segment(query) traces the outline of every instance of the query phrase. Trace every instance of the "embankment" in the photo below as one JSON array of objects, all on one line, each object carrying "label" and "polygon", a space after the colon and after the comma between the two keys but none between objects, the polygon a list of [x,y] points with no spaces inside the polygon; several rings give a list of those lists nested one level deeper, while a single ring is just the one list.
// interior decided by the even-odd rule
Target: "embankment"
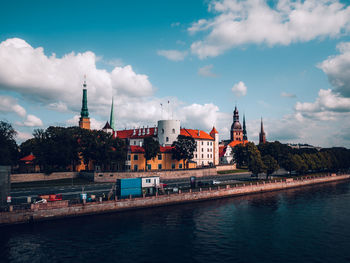
[{"label": "embankment", "polygon": [[260,182],[256,184],[248,183],[244,185],[222,186],[217,189],[200,190],[199,192],[191,192],[156,196],[113,201],[107,201],[99,203],[93,203],[69,205],[67,201],[63,201],[56,204],[52,203],[51,204],[33,205],[30,210],[7,212],[0,213],[0,225],[24,223],[51,219],[86,215],[93,214],[115,212],[130,209],[134,209],[184,203],[188,202],[201,201],[211,199],[215,199],[248,194],[262,192],[280,190],[305,186],[310,185],[350,179],[350,175],[334,175],[311,178],[286,179],[279,181],[274,180],[267,182]]}]

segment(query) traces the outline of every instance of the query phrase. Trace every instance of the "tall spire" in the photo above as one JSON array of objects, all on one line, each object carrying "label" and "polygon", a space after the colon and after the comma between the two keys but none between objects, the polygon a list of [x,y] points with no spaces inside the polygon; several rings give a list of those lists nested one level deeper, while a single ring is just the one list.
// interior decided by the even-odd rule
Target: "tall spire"
[{"label": "tall spire", "polygon": [[116,126],[114,112],[114,97],[112,97],[112,102],[110,116],[110,124],[111,128],[115,131],[116,130]]},{"label": "tall spire", "polygon": [[89,118],[89,114],[87,104],[87,91],[86,86],[87,88],[86,81],[86,76],[84,76],[83,91],[82,105],[81,112],[81,117]]},{"label": "tall spire", "polygon": [[79,127],[82,128],[86,129],[90,129],[90,121],[88,109],[87,105],[87,101],[86,76],[84,76],[83,91],[82,105],[81,112],[81,116],[79,122]]},{"label": "tall spire", "polygon": [[263,126],[263,121],[261,116],[261,130],[259,136],[259,144],[266,143],[266,137]]},{"label": "tall spire", "polygon": [[246,128],[245,119],[245,113],[243,116],[243,140],[248,140]]}]

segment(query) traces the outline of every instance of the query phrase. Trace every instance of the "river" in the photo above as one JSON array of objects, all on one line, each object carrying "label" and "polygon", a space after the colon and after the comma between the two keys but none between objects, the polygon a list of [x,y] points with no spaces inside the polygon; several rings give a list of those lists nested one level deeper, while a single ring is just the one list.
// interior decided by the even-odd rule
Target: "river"
[{"label": "river", "polygon": [[296,189],[209,201],[150,209],[41,222],[25,225],[0,227],[0,262],[122,262],[297,262],[350,262],[350,181],[311,186]]}]

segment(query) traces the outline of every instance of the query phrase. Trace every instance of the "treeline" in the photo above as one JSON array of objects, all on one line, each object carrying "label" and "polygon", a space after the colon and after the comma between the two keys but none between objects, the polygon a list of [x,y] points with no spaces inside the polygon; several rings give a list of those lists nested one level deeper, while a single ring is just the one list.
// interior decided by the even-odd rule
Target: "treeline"
[{"label": "treeline", "polygon": [[295,149],[277,141],[275,142],[268,142],[257,146],[252,143],[248,143],[245,145],[239,145],[234,148],[235,159],[238,166],[247,166],[249,170],[255,174],[262,173],[266,173],[267,177],[281,167],[285,169],[291,173],[293,171],[300,174],[311,172],[325,171],[330,172],[343,171],[350,168],[350,150],[342,147],[324,148],[319,151],[315,149],[307,148]]},{"label": "treeline", "polygon": [[16,144],[15,137],[16,133],[13,129],[11,125],[5,122],[0,122],[0,140],[5,141],[5,147],[1,147],[0,164],[9,165],[14,166],[19,163],[19,159],[32,153],[36,157],[33,163],[40,166],[41,170],[47,173],[54,171],[63,171],[69,169],[74,170],[77,165],[83,160],[87,168],[91,161],[95,166],[97,165],[106,170],[110,169],[117,170],[124,169],[127,151],[126,143],[118,138],[112,138],[112,135],[101,131],[88,130],[77,127],[71,127],[67,128],[50,126],[46,130],[40,129],[35,129],[33,135],[35,137],[24,142],[19,146]]}]

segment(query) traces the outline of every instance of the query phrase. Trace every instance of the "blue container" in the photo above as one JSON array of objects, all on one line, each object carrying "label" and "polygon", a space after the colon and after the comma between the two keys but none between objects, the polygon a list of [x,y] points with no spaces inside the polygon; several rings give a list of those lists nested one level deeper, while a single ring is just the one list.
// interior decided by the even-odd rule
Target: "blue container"
[{"label": "blue container", "polygon": [[117,182],[117,187],[121,189],[134,188],[140,188],[141,190],[142,184],[141,178],[127,178],[125,179],[118,179]]},{"label": "blue container", "polygon": [[142,191],[141,187],[137,188],[124,188],[120,189],[118,194],[119,198],[129,198],[130,194],[133,197],[140,197],[142,195]]}]

